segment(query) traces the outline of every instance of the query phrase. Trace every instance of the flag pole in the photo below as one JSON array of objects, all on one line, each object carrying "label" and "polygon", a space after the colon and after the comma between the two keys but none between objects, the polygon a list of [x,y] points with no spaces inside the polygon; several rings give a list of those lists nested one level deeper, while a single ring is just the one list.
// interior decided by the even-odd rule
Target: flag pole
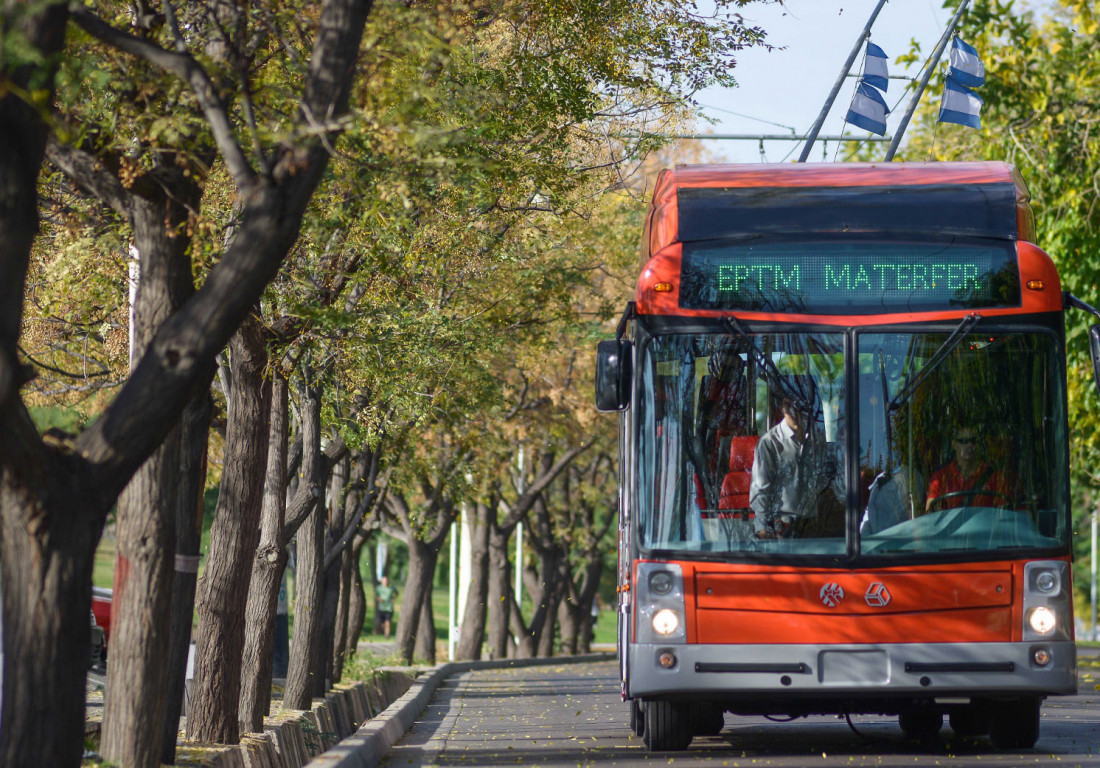
[{"label": "flag pole", "polygon": [[832,88],[821,111],[807,135],[806,143],[797,162],[805,162],[810,152],[820,130],[850,69],[869,34],[875,20],[887,0],[879,0],[871,14],[860,36],[845,62],[843,69]]},{"label": "flag pole", "polygon": [[969,4],[969,0],[963,0],[944,32],[923,75],[900,123],[894,133],[893,138],[884,158],[887,162],[892,161],[896,151],[934,70],[938,64],[949,39],[957,26],[961,16]]}]

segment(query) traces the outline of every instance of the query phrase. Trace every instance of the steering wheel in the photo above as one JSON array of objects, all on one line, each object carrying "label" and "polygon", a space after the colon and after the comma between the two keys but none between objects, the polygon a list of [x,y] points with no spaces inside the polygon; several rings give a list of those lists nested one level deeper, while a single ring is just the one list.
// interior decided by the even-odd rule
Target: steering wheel
[{"label": "steering wheel", "polygon": [[928,512],[937,511],[937,507],[951,508],[966,507],[970,504],[954,505],[948,506],[945,502],[953,499],[962,498],[972,498],[980,496],[992,497],[995,499],[1003,499],[1007,504],[1001,506],[1011,506],[1014,501],[1012,496],[1001,492],[988,490],[968,490],[947,493],[937,497],[930,502]]}]

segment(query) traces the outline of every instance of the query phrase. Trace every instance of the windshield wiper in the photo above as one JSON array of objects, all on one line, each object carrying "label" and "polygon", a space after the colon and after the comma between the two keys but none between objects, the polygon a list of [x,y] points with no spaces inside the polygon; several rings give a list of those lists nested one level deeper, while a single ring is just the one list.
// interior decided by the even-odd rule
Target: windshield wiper
[{"label": "windshield wiper", "polygon": [[981,315],[977,313],[966,315],[931,357],[926,364],[902,389],[889,403],[889,410],[895,410],[903,404],[914,394],[916,390],[931,373],[965,338],[977,322],[981,319]]},{"label": "windshield wiper", "polygon": [[791,388],[786,379],[779,371],[772,360],[760,350],[756,346],[753,338],[738,319],[731,315],[724,315],[722,320],[732,334],[741,338],[748,345],[748,352],[754,359],[761,370],[765,372],[765,377],[772,380],[783,396],[787,397],[795,403],[807,408],[812,407],[813,403],[808,403],[802,395]]}]

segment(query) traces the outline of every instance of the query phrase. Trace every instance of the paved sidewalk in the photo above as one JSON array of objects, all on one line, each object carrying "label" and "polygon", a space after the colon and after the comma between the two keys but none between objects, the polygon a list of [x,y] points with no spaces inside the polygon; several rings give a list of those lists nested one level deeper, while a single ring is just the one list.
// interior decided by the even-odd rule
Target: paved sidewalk
[{"label": "paved sidewalk", "polygon": [[[570,665],[564,677],[565,666],[553,664],[535,667],[476,670],[453,676],[441,683],[427,709],[381,764],[390,768],[406,768],[431,765],[503,765],[526,764],[573,766],[588,763],[595,752],[602,751],[604,755],[623,739],[627,710],[617,696],[617,667],[614,661]],[[641,741],[632,742],[641,751]]]}]

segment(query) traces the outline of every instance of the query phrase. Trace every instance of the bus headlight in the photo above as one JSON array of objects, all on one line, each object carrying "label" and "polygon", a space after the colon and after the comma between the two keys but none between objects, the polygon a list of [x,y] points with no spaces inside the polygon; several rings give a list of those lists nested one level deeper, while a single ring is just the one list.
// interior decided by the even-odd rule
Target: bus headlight
[{"label": "bus headlight", "polygon": [[1034,631],[1041,635],[1048,635],[1053,632],[1056,627],[1057,623],[1056,617],[1053,611],[1043,605],[1034,609],[1029,616],[1029,624]]},{"label": "bus headlight", "polygon": [[635,627],[635,643],[686,643],[685,608],[685,595],[683,573],[680,565],[660,562],[640,562],[637,566],[635,581],[636,589],[634,595]]},{"label": "bus headlight", "polygon": [[665,607],[655,613],[652,620],[652,625],[655,632],[660,635],[666,637],[676,632],[679,628],[681,622],[678,614],[674,611]]},{"label": "bus headlight", "polygon": [[1037,573],[1035,579],[1035,584],[1038,591],[1049,594],[1055,592],[1059,585],[1059,579],[1054,571],[1044,570]]},{"label": "bus headlight", "polygon": [[649,582],[650,588],[655,595],[667,595],[672,590],[673,584],[673,576],[667,571],[659,571],[651,575]]},{"label": "bus headlight", "polygon": [[1072,641],[1073,626],[1071,598],[1071,579],[1068,564],[1063,561],[1032,561],[1024,564],[1022,587],[1023,606],[1023,641]]}]

